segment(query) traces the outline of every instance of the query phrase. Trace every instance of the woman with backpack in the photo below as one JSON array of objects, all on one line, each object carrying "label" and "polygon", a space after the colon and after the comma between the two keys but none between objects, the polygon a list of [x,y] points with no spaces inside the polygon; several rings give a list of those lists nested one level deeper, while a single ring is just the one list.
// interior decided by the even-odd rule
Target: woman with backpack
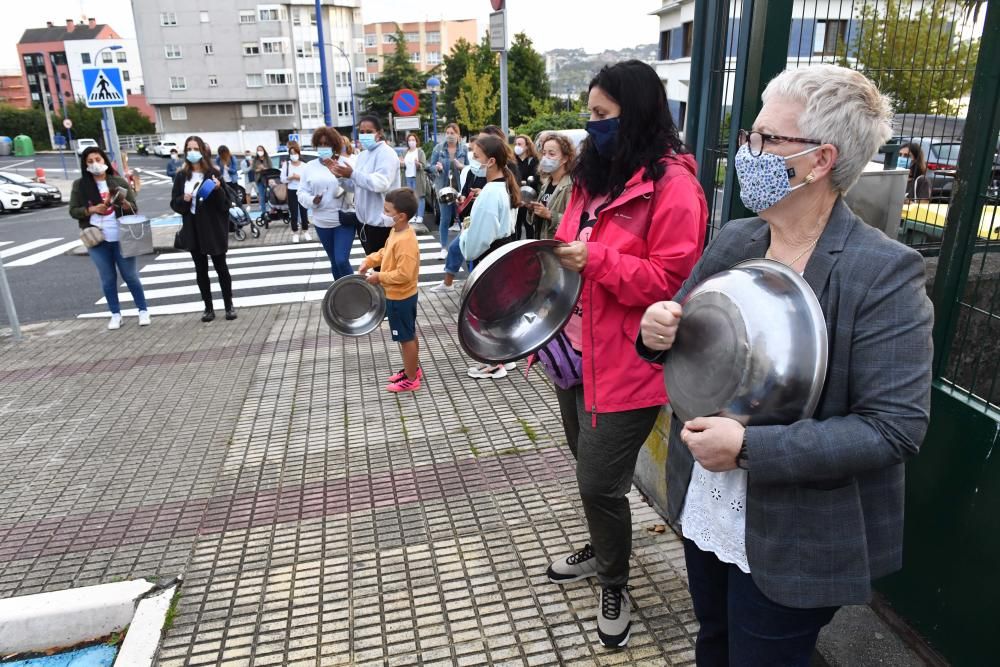
[{"label": "woman with backpack", "polygon": [[215,319],[208,267],[209,256],[216,272],[224,303],[226,320],[235,320],[237,316],[233,302],[232,281],[226,260],[228,246],[230,201],[219,173],[209,159],[207,147],[199,136],[189,136],[184,143],[185,163],[175,177],[171,197],[171,208],[182,216],[182,225],[174,245],[190,253],[195,266],[197,283],[205,306],[201,321],[207,323]]}]

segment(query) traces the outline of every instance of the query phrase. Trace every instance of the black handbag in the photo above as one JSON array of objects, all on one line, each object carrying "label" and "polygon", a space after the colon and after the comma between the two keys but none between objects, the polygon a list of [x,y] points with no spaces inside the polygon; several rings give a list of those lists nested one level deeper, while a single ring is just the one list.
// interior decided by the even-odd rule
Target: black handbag
[{"label": "black handbag", "polygon": [[179,230],[175,233],[173,245],[174,249],[183,251],[187,250],[181,235],[181,231]]}]

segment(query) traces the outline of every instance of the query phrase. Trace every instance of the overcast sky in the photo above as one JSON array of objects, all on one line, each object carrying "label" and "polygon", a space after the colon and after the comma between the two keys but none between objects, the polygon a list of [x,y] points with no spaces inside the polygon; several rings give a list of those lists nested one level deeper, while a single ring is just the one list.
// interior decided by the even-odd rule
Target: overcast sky
[{"label": "overcast sky", "polygon": [[[591,52],[657,42],[658,38],[658,18],[648,15],[662,4],[659,0],[615,0],[611,12],[607,3],[567,3],[548,0],[508,0],[508,36],[523,31],[530,37],[539,51],[561,48],[582,47]],[[16,44],[25,28],[44,27],[46,21],[63,24],[66,18],[95,17],[99,23],[107,23],[124,37],[134,37],[135,32],[131,17],[131,4],[129,0],[32,0],[24,4],[16,0],[4,0],[4,5],[19,6],[18,11],[7,11],[0,27],[0,65],[2,69],[17,68]],[[478,19],[480,34],[484,33],[491,7],[489,0],[362,0],[364,22],[473,18]],[[247,6],[252,6],[254,0],[246,0]]]}]

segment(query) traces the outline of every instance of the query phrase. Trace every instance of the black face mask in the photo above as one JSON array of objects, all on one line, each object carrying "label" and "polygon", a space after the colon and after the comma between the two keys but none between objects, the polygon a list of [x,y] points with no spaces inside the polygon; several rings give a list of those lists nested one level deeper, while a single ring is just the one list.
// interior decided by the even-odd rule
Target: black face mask
[{"label": "black face mask", "polygon": [[586,125],[586,130],[598,153],[605,158],[611,158],[614,154],[617,147],[617,134],[620,127],[620,119],[617,117],[594,121],[589,121]]}]

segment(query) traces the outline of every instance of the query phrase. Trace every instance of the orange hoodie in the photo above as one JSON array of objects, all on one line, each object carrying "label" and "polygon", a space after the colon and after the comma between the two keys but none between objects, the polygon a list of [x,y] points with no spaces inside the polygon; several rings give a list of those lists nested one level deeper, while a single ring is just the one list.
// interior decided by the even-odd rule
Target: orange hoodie
[{"label": "orange hoodie", "polygon": [[402,231],[392,230],[383,249],[366,257],[365,262],[369,267],[380,266],[380,282],[385,291],[387,300],[402,300],[410,297],[417,293],[420,258],[418,242],[415,233],[410,226]]}]

